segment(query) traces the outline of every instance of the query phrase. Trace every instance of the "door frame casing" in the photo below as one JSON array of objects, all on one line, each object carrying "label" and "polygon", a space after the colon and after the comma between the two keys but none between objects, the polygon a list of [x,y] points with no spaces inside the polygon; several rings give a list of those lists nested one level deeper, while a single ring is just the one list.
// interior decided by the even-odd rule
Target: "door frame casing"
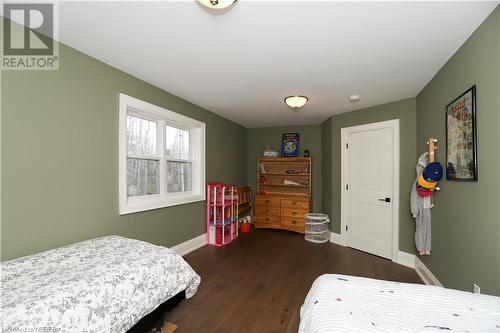
[{"label": "door frame casing", "polygon": [[359,132],[390,128],[393,130],[393,146],[394,150],[393,167],[393,197],[392,212],[393,216],[392,235],[392,243],[391,260],[397,263],[399,248],[399,211],[400,173],[400,132],[399,119],[390,120],[342,128],[341,129],[341,204],[341,242],[343,246],[347,246],[348,235],[345,230],[347,223],[346,219],[347,217],[346,209],[347,199],[346,201],[347,193],[346,187],[347,181],[347,172],[345,171],[347,167],[347,150],[346,146],[348,134]]}]

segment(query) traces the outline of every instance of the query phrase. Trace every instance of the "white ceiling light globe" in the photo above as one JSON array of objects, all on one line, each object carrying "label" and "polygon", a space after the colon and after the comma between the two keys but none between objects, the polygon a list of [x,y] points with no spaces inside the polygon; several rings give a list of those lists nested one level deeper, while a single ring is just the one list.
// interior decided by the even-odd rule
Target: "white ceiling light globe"
[{"label": "white ceiling light globe", "polygon": [[294,96],[289,96],[284,99],[285,103],[290,107],[296,109],[300,108],[304,106],[308,100],[308,98],[304,96],[298,95],[292,95]]},{"label": "white ceiling light globe", "polygon": [[221,9],[226,8],[230,6],[236,2],[238,0],[198,0],[200,3],[209,8],[214,9]]}]

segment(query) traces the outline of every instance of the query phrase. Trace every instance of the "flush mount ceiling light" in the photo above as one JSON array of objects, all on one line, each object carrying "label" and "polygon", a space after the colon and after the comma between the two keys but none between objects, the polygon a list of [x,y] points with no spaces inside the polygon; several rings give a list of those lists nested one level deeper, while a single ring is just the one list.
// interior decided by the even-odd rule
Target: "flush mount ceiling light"
[{"label": "flush mount ceiling light", "polygon": [[299,95],[293,95],[285,98],[284,101],[289,107],[296,109],[298,109],[304,106],[308,100],[309,99],[305,96]]},{"label": "flush mount ceiling light", "polygon": [[230,6],[236,2],[238,0],[198,0],[200,3],[209,8],[214,9],[221,9],[226,8]]}]

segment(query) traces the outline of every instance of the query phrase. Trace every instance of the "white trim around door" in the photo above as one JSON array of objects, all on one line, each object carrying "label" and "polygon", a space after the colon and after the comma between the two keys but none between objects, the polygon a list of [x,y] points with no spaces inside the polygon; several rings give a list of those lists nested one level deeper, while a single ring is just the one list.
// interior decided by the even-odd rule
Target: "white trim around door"
[{"label": "white trim around door", "polygon": [[346,187],[347,183],[347,174],[346,170],[347,164],[347,154],[348,150],[346,146],[348,134],[390,128],[393,130],[393,195],[392,213],[393,217],[392,230],[392,252],[391,260],[397,263],[399,248],[399,204],[400,162],[400,142],[399,119],[385,121],[344,128],[341,129],[341,187],[341,244],[347,246],[348,242],[346,228],[347,222],[346,220],[347,216],[346,209],[347,201],[346,199],[347,191]]}]

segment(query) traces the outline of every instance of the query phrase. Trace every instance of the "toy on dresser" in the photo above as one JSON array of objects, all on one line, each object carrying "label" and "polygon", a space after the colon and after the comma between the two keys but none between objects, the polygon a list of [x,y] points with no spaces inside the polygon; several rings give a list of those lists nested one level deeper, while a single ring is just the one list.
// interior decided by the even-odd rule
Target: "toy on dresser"
[{"label": "toy on dresser", "polygon": [[265,157],[277,157],[279,156],[279,152],[272,149],[271,146],[267,145],[268,146],[265,146],[262,152],[262,156]]}]

